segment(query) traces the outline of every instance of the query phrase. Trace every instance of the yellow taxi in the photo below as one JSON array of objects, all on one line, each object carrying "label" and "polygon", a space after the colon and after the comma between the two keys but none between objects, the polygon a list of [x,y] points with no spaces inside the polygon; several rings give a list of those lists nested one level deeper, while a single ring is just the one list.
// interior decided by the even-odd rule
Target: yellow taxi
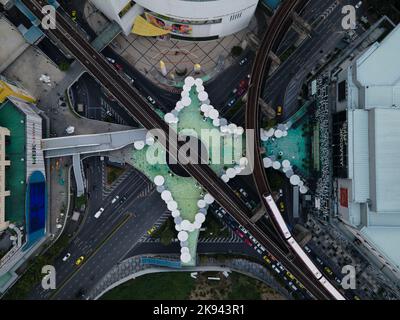
[{"label": "yellow taxi", "polygon": [[77,11],[76,10],[72,10],[71,14],[71,18],[75,23],[77,19]]},{"label": "yellow taxi", "polygon": [[269,256],[264,256],[263,258],[269,265],[271,262],[271,260],[267,257]]},{"label": "yellow taxi", "polygon": [[80,256],[76,261],[75,264],[76,266],[80,266],[84,260],[86,258],[84,256]]},{"label": "yellow taxi", "polygon": [[285,211],[285,206],[284,202],[281,201],[279,204],[279,209],[281,213],[284,213]]},{"label": "yellow taxi", "polygon": [[333,274],[332,270],[328,267],[325,267],[324,270],[327,274],[332,275]]},{"label": "yellow taxi", "polygon": [[282,114],[283,109],[282,106],[278,106],[276,112],[277,116],[281,116]]},{"label": "yellow taxi", "polygon": [[152,228],[147,231],[148,236],[149,235],[152,235],[156,229],[156,228],[154,225]]}]

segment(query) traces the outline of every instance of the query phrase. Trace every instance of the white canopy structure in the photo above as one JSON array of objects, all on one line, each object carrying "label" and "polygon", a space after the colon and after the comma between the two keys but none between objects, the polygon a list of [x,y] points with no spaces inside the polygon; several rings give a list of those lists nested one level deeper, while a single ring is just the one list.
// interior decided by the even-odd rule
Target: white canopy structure
[{"label": "white canopy structure", "polygon": [[154,182],[156,186],[162,186],[164,184],[165,180],[163,176],[159,175],[158,175],[154,178]]},{"label": "white canopy structure", "polygon": [[166,202],[167,202],[172,199],[172,195],[170,191],[168,190],[164,190],[161,194],[161,198]]},{"label": "white canopy structure", "polygon": [[285,168],[289,168],[290,166],[291,165],[289,160],[283,160],[282,162],[282,166]]},{"label": "white canopy structure", "polygon": [[181,101],[183,106],[186,107],[190,105],[192,101],[191,101],[190,97],[186,96],[187,97],[183,97]]},{"label": "white canopy structure", "polygon": [[236,175],[236,170],[233,168],[229,168],[228,170],[227,168],[226,175],[227,175],[229,179],[233,179]]},{"label": "white canopy structure", "polygon": [[135,141],[134,144],[134,148],[137,150],[142,150],[145,146],[145,142],[143,141]]},{"label": "white canopy structure", "polygon": [[298,185],[300,181],[300,177],[297,175],[292,175],[290,178],[290,182],[291,184],[296,186]]},{"label": "white canopy structure", "polygon": [[191,255],[189,253],[185,252],[186,253],[182,253],[180,257],[181,261],[184,263],[188,263],[191,259]]},{"label": "white canopy structure", "polygon": [[263,163],[265,168],[269,168],[271,167],[273,163],[272,159],[271,159],[267,157],[263,159]]},{"label": "white canopy structure", "polygon": [[208,93],[204,91],[202,91],[198,93],[198,96],[199,100],[203,102],[207,100],[208,98]]},{"label": "white canopy structure", "polygon": [[186,77],[184,81],[185,85],[192,87],[195,83],[195,79],[193,77],[189,76],[187,77]]},{"label": "white canopy structure", "polygon": [[178,240],[181,241],[186,241],[188,238],[188,233],[185,231],[180,231],[178,234]]},{"label": "white canopy structure", "polygon": [[168,210],[173,211],[177,209],[178,207],[178,205],[176,201],[169,201],[167,204],[167,206]]},{"label": "white canopy structure", "polygon": [[222,180],[226,183],[228,183],[230,179],[229,178],[226,174],[223,174],[221,177]]},{"label": "white canopy structure", "polygon": [[273,169],[278,170],[281,168],[281,163],[278,161],[274,161],[272,165]]},{"label": "white canopy structure", "polygon": [[197,206],[200,208],[205,208],[206,206],[206,202],[205,201],[201,199],[201,201],[200,199],[197,203]]},{"label": "white canopy structure", "polygon": [[208,204],[212,204],[213,203],[215,199],[214,198],[211,194],[207,193],[204,197],[204,201]]}]

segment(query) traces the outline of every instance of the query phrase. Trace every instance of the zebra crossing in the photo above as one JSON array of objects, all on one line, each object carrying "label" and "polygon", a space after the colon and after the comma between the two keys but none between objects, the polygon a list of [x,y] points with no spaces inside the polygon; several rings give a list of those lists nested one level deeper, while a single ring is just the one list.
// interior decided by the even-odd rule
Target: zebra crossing
[{"label": "zebra crossing", "polygon": [[151,194],[153,191],[154,193],[155,188],[154,184],[148,183],[144,189],[140,192],[137,198],[144,198]]},{"label": "zebra crossing", "polygon": [[[241,243],[242,239],[238,236],[232,232],[231,232],[229,237],[205,237],[205,238],[200,236],[198,240],[198,243]],[[146,233],[139,240],[139,242],[144,243],[159,243],[161,239],[151,237],[151,236]],[[157,229],[163,225],[164,223],[168,218],[170,214],[168,211],[167,212],[163,214],[160,218],[154,225]],[[172,242],[179,242],[179,240],[175,238]]]},{"label": "zebra crossing", "polygon": [[[161,216],[156,222],[153,226],[157,229],[156,230],[160,228],[165,222],[168,219],[170,215],[169,211],[165,211]],[[154,240],[159,240],[153,238],[149,235],[146,232],[138,241],[143,243],[146,242],[158,242],[156,241],[151,241]]]}]

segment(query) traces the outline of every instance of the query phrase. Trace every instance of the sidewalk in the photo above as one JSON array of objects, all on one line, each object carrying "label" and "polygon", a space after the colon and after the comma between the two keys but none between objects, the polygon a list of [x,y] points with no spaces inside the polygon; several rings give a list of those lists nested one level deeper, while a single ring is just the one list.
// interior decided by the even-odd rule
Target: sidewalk
[{"label": "sidewalk", "polygon": [[[234,46],[242,46],[243,40],[247,40],[249,33],[257,34],[257,20],[255,17],[247,28],[235,34],[217,40],[196,42],[190,41],[182,41],[170,39],[161,40],[156,38],[139,36],[132,34],[125,36],[121,34],[117,36],[111,44],[112,48],[135,68],[145,75],[152,81],[158,84],[166,84],[167,80],[171,84],[172,80],[178,82],[186,76],[193,72],[194,64],[200,64],[201,72],[196,76],[201,77],[210,78],[215,76],[220,72],[229,67],[235,60],[231,55],[231,51]],[[107,22],[102,14],[88,2],[85,9],[86,20],[92,29],[98,34],[104,29]],[[160,71],[160,61],[164,61],[167,72],[165,78]],[[176,74],[184,74],[182,77]]]},{"label": "sidewalk", "polygon": [[291,299],[290,295],[275,279],[263,265],[243,259],[227,259],[222,263],[212,258],[207,258],[203,261],[200,261],[200,265],[193,267],[177,269],[172,268],[158,267],[151,265],[143,265],[141,262],[141,257],[147,257],[147,255],[142,256],[135,256],[122,261],[111,269],[88,293],[88,299],[92,299],[97,300],[105,293],[115,287],[129,280],[149,273],[166,272],[183,272],[226,271],[235,271],[256,279],[263,282],[284,296],[288,299]]}]

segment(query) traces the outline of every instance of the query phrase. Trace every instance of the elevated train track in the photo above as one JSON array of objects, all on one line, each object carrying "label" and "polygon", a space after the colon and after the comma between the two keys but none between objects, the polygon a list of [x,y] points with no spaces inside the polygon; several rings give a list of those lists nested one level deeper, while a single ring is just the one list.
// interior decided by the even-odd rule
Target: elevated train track
[{"label": "elevated train track", "polygon": [[254,158],[254,163],[253,178],[255,182],[259,196],[274,226],[286,243],[290,246],[295,257],[294,262],[299,266],[303,266],[303,272],[311,278],[318,280],[326,291],[332,298],[340,300],[345,299],[343,295],[321,274],[316,266],[308,257],[292,236],[285,223],[271,195],[272,191],[270,187],[264,166],[261,152],[260,137],[260,110],[259,99],[271,66],[272,61],[270,57],[271,52],[275,52],[292,23],[292,16],[295,11],[302,9],[307,1],[303,0],[286,0],[277,11],[262,41],[254,62],[249,85],[248,97],[246,113],[246,129],[250,129],[254,130],[254,145],[247,147],[255,151]]},{"label": "elevated train track", "polygon": [[[85,67],[117,100],[127,111],[133,117],[147,129],[159,129],[163,131],[168,139],[170,127],[164,122],[148,103],[108,62],[104,56],[99,53],[82,37],[69,20],[57,11],[56,16],[56,29],[48,31],[67,47],[70,51]],[[185,170],[198,181],[217,201],[223,207],[243,226],[300,281],[316,299],[329,299],[333,296],[315,278],[311,277],[309,271],[296,261],[291,261],[288,244],[283,241],[276,243],[269,235],[250,220],[251,212],[233,190],[214,173],[209,166],[189,164],[184,166]],[[27,8],[40,18],[43,18],[42,7],[48,3],[42,0],[21,0]],[[163,146],[169,151],[171,155],[175,156],[179,146],[173,139]],[[285,2],[284,10],[279,10],[271,26],[284,16],[289,15],[286,11],[287,2]],[[281,28],[279,23],[269,33]]]}]

